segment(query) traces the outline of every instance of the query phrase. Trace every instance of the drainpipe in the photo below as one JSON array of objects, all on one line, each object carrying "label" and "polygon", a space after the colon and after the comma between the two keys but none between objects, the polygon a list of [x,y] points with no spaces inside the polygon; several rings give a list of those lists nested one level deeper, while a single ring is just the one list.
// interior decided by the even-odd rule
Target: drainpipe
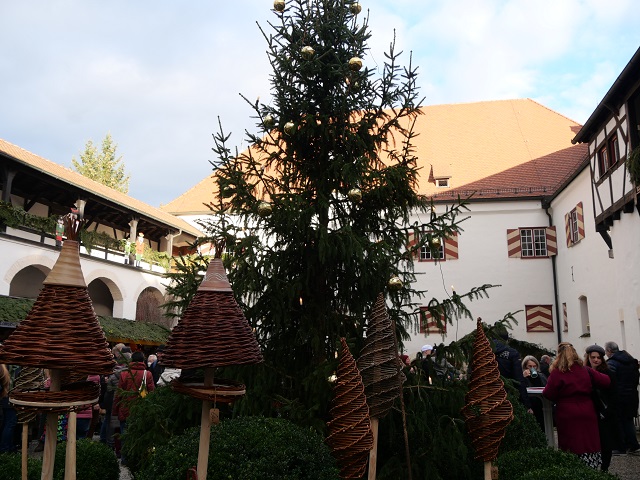
[{"label": "drainpipe", "polygon": [[[562,332],[560,314],[560,308],[558,291],[557,272],[556,258],[557,254],[552,256],[551,257],[552,265],[552,269],[553,283],[555,303],[556,317],[556,324],[558,344],[562,342]],[[550,205],[543,199],[542,205],[549,219],[549,226],[553,226],[553,220],[551,215],[549,211]]]}]

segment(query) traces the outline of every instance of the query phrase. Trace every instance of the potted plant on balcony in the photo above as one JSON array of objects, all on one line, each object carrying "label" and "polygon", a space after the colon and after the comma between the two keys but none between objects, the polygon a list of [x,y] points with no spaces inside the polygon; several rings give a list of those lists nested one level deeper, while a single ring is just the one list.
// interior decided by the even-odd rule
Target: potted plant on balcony
[{"label": "potted plant on balcony", "polygon": [[627,158],[626,163],[627,169],[631,180],[636,186],[636,187],[640,186],[640,144],[631,151]]}]

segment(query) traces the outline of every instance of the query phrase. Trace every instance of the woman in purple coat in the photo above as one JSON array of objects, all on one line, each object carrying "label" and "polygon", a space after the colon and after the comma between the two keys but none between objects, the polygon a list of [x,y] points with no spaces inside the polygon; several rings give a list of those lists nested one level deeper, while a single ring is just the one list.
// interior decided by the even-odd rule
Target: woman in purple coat
[{"label": "woman in purple coat", "polygon": [[592,468],[599,469],[601,465],[601,449],[599,435],[598,420],[591,395],[593,388],[607,388],[610,383],[609,377],[588,367],[584,367],[582,361],[571,343],[564,342],[559,344],[556,358],[550,368],[550,373],[547,384],[543,391],[543,396],[556,403],[556,422],[559,448],[576,454]]}]

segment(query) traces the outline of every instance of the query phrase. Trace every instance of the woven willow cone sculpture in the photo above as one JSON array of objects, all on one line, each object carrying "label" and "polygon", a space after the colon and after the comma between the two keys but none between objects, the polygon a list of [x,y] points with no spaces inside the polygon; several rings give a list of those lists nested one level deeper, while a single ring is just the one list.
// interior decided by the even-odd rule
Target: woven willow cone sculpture
[{"label": "woven willow cone sculpture", "polygon": [[388,314],[383,294],[381,292],[376,299],[367,329],[367,336],[357,364],[360,371],[365,391],[367,403],[369,407],[370,417],[384,418],[392,407],[395,400],[400,395],[400,386],[406,379],[401,369],[395,345],[396,344],[391,320]]},{"label": "woven willow cone sculpture", "polygon": [[462,410],[475,452],[475,459],[487,462],[494,460],[497,456],[500,443],[504,437],[506,428],[513,418],[512,406],[507,397],[503,382],[500,377],[497,361],[482,327],[482,320],[478,317],[476,334],[473,346],[473,353],[470,365],[471,375],[468,392],[465,397],[466,403]]},{"label": "woven willow cone sculpture", "polygon": [[369,452],[373,446],[373,438],[370,427],[369,409],[367,405],[362,379],[354,359],[349,350],[346,340],[342,337],[336,383],[334,389],[334,398],[331,404],[330,415],[332,419],[327,425],[329,434],[326,441],[330,447],[340,469],[340,478],[345,479],[361,479],[366,470]]},{"label": "woven willow cone sculpture", "polygon": [[[22,367],[19,374],[14,383],[14,388],[18,390],[34,390],[43,388],[45,383],[44,372],[42,368],[30,367]],[[34,410],[22,409],[17,411],[17,417],[18,423],[28,423],[35,419],[37,412]]]},{"label": "woven willow cone sculpture", "polygon": [[205,277],[176,327],[172,331],[162,355],[161,362],[166,366],[185,369],[261,363],[263,359],[260,349],[253,332],[235,299],[220,258],[215,258],[210,261]]},{"label": "woven willow cone sculpture", "polygon": [[43,283],[43,287],[30,312],[0,348],[0,363],[51,369],[70,370],[87,374],[111,374],[116,364],[93,307],[80,265],[78,243],[72,240],[66,240],[55,265]]}]

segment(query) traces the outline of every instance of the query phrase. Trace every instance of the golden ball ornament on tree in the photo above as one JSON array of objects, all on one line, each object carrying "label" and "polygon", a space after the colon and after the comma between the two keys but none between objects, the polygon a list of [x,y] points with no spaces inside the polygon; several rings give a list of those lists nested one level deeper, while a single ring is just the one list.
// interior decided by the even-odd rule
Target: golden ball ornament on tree
[{"label": "golden ball ornament on tree", "polygon": [[270,129],[274,127],[275,123],[275,121],[272,115],[268,114],[264,117],[263,122],[263,126],[268,129]]},{"label": "golden ball ornament on tree", "polygon": [[271,215],[273,207],[272,206],[269,202],[262,201],[258,206],[258,215],[262,217],[266,217],[270,215]]},{"label": "golden ball ornament on tree", "polygon": [[361,202],[362,198],[362,191],[358,188],[353,188],[351,189],[350,189],[347,195],[350,200],[355,203]]},{"label": "golden ball ornament on tree", "polygon": [[292,135],[296,130],[296,126],[294,122],[288,121],[284,126],[284,133],[288,135]]},{"label": "golden ball ornament on tree", "polygon": [[403,283],[401,279],[397,276],[394,276],[389,279],[388,286],[388,288],[393,291],[397,291],[399,290],[403,287]]},{"label": "golden ball ornament on tree", "polygon": [[274,3],[273,8],[278,12],[283,12],[285,8],[285,1],[283,0],[275,0]]},{"label": "golden ball ornament on tree", "polygon": [[351,4],[350,9],[351,13],[355,15],[359,14],[361,12],[362,8],[360,4],[361,3],[355,2]]},{"label": "golden ball ornament on tree", "polygon": [[349,66],[351,70],[355,71],[359,71],[362,67],[363,63],[361,58],[357,57],[352,57],[349,61]]},{"label": "golden ball ornament on tree", "polygon": [[315,50],[310,46],[305,46],[301,49],[301,53],[304,59],[309,60],[314,56],[315,52]]},{"label": "golden ball ornament on tree", "polygon": [[431,239],[431,244],[433,248],[440,248],[441,244],[441,240],[439,237],[435,237]]}]

